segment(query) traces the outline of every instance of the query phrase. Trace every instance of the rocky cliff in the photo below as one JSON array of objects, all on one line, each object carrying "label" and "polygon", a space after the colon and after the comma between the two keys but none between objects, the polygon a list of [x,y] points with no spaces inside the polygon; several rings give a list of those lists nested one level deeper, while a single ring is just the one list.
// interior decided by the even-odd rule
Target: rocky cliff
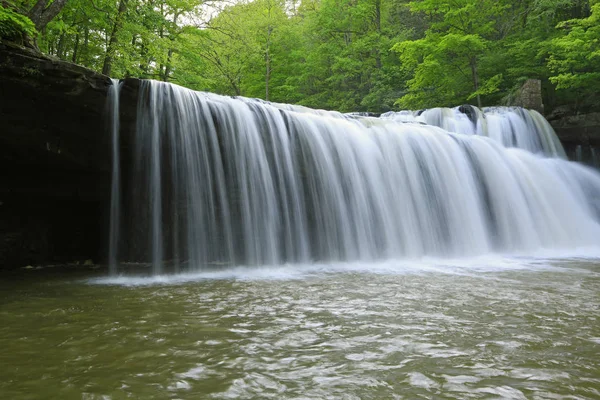
[{"label": "rocky cliff", "polygon": [[600,169],[600,113],[575,114],[566,109],[557,109],[547,117],[560,139],[570,159],[588,164]]},{"label": "rocky cliff", "polygon": [[0,268],[22,267],[29,264],[70,262],[87,259],[102,259],[110,181],[110,136],[105,121],[107,91],[111,83],[109,78],[79,66],[49,58],[31,50],[0,42]]}]

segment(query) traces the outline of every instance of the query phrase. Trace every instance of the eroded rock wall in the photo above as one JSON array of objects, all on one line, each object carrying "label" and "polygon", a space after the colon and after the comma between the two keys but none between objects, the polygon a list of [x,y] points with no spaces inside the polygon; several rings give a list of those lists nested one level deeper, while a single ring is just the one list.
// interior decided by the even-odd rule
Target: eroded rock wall
[{"label": "eroded rock wall", "polygon": [[565,113],[563,116],[559,111],[548,116],[551,123],[562,143],[570,159],[576,161],[600,168],[600,112],[573,115]]},{"label": "eroded rock wall", "polygon": [[111,83],[110,79],[85,68],[44,56],[31,50],[0,42],[0,268],[19,268],[27,265],[61,263],[88,259],[101,260],[104,255],[107,207],[110,187],[110,137],[105,121],[107,91]]}]

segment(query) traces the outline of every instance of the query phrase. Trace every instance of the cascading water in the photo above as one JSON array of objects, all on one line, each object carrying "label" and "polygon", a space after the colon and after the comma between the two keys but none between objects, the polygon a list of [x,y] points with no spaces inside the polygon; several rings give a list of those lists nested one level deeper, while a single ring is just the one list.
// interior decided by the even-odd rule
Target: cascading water
[{"label": "cascading water", "polygon": [[108,106],[110,126],[110,130],[112,145],[111,154],[112,158],[111,187],[110,214],[109,239],[109,257],[108,259],[110,272],[114,274],[117,270],[119,240],[120,228],[120,184],[120,162],[119,139],[120,120],[119,119],[119,103],[120,81],[116,79],[112,79],[112,84],[108,90]]},{"label": "cascading water", "polygon": [[[192,270],[210,264],[264,264],[340,260],[369,260],[400,257],[443,256],[465,256],[496,252],[526,252],[544,248],[570,248],[596,245],[600,232],[600,174],[586,167],[557,158],[546,158],[518,148],[507,148],[487,137],[450,133],[438,127],[415,123],[398,123],[395,118],[348,118],[342,114],[196,92],[166,83],[147,81],[141,82],[137,131],[134,147],[132,186],[128,190],[126,258],[152,262],[155,274],[163,271],[164,259]],[[510,121],[511,135],[524,133],[512,120],[513,110],[498,111],[486,110],[487,133],[509,126],[498,122],[502,117]]]},{"label": "cascading water", "polygon": [[383,114],[382,118],[390,119],[400,122],[422,122],[429,125],[438,126],[450,132],[474,135],[487,136],[507,147],[517,147],[535,153],[540,153],[554,157],[566,158],[566,154],[551,125],[536,110],[529,110],[518,107],[492,107],[481,110],[474,106],[466,105],[453,108],[434,108],[415,112],[411,111],[391,112]]}]

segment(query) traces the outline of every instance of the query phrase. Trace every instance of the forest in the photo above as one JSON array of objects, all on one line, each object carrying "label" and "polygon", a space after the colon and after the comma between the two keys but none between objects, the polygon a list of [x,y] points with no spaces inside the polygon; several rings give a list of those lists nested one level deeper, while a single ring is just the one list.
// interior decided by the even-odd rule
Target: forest
[{"label": "forest", "polygon": [[600,1],[592,0],[169,0],[1,0],[0,5],[0,36],[5,40],[28,42],[43,53],[84,66],[114,78],[137,77],[167,81],[193,89],[343,111],[382,112],[395,109],[413,109],[469,103],[481,106],[508,104],[526,79],[541,79],[546,110],[566,105],[577,111],[592,110],[600,105]]}]

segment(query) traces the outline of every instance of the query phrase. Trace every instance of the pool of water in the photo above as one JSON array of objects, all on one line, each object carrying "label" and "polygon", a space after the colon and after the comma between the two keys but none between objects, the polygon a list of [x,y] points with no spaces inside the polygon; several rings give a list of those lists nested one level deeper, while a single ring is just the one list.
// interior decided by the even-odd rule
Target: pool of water
[{"label": "pool of water", "polygon": [[395,261],[367,264],[291,265],[259,268],[241,267],[172,276],[147,277],[127,275],[108,278],[101,272],[55,268],[24,270],[0,276],[0,399],[166,399],[233,398],[360,399],[427,398],[600,399],[600,258],[490,258],[472,260],[403,262]]}]

